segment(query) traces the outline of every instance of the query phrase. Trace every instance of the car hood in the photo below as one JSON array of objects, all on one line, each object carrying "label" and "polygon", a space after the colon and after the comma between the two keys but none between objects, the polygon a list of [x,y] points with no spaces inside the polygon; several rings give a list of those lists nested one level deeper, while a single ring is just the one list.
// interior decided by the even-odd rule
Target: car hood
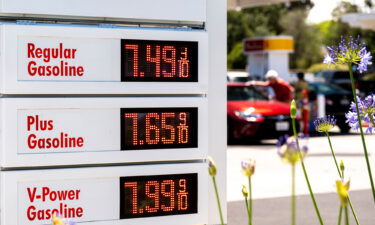
[{"label": "car hood", "polygon": [[285,115],[290,113],[290,105],[282,102],[276,101],[257,100],[253,101],[229,101],[227,102],[227,106],[228,112],[234,111],[235,110],[240,111],[244,111],[251,107],[255,109],[254,113],[260,114],[264,116],[281,115]]}]

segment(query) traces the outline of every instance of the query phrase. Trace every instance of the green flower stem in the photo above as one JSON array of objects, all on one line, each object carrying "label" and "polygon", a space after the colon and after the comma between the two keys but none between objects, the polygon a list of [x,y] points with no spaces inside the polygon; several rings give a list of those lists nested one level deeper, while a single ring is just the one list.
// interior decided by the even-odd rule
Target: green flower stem
[{"label": "green flower stem", "polygon": [[[324,225],[323,221],[320,214],[319,209],[316,202],[311,186],[309,180],[304,163],[302,153],[299,151],[300,160],[304,175],[309,190],[310,196],[312,200],[317,216],[319,220],[320,225]],[[298,137],[296,129],[296,123],[295,118],[292,118],[292,123],[293,131],[296,141],[298,151],[299,150],[300,150],[299,144]]]},{"label": "green flower stem", "polygon": [[371,185],[373,198],[375,204],[375,189],[369,160],[368,155],[366,144],[363,132],[362,123],[360,114],[358,104],[355,87],[354,82],[353,72],[352,67],[352,63],[348,63],[350,77],[351,81],[352,91],[354,99],[355,105],[356,105],[357,117],[358,120],[361,137],[364,152],[366,161],[367,167],[368,172]]},{"label": "green flower stem", "polygon": [[337,169],[338,173],[341,179],[342,177],[343,179],[343,175],[342,175],[338,165],[334,151],[332,145],[328,131],[325,132],[325,133],[328,139],[329,144],[331,152],[332,155]]},{"label": "green flower stem", "polygon": [[248,179],[249,185],[249,225],[252,225],[252,217],[253,213],[252,200],[252,186],[251,177],[250,175]]},{"label": "green flower stem", "polygon": [[216,196],[218,207],[220,217],[221,225],[224,225],[224,222],[222,212],[220,201],[217,187],[215,176],[212,176],[212,178],[214,186]]},{"label": "green flower stem", "polygon": [[345,225],[349,225],[349,221],[348,208],[347,206],[344,207],[345,221]]},{"label": "green flower stem", "polygon": [[[245,203],[247,211],[248,217],[250,218],[250,211],[248,201],[245,197]],[[249,221],[249,225],[250,225],[250,220]]]},{"label": "green flower stem", "polygon": [[295,186],[295,165],[296,164],[292,163],[292,179],[291,196],[291,225],[295,225],[296,223],[296,203]]},{"label": "green flower stem", "polygon": [[[334,159],[335,164],[339,175],[342,180],[343,180],[344,176],[343,172],[342,174],[341,172],[338,165],[335,155],[330,139],[329,133],[327,131],[325,132],[328,139],[328,140],[330,147],[332,155]],[[350,198],[348,195],[348,202],[350,206],[352,213],[356,221],[356,224],[359,225],[360,225],[355,211],[350,200]]]},{"label": "green flower stem", "polygon": [[369,118],[371,122],[373,127],[375,127],[375,122],[372,115],[370,115]]},{"label": "green flower stem", "polygon": [[342,218],[342,214],[343,208],[344,207],[340,206],[338,220],[338,225],[341,225]]},{"label": "green flower stem", "polygon": [[360,225],[359,221],[353,206],[352,205],[349,194],[347,198],[347,199],[353,215],[355,219],[357,225]]}]

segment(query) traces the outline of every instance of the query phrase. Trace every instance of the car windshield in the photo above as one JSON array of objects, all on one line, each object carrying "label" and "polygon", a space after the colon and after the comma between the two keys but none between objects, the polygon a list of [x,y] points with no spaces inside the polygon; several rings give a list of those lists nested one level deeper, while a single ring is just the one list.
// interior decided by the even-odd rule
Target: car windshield
[{"label": "car windshield", "polygon": [[227,89],[227,97],[228,101],[237,101],[256,100],[268,100],[268,98],[264,95],[258,91],[251,87],[241,86],[228,86]]},{"label": "car windshield", "polygon": [[331,84],[323,83],[314,83],[316,84],[311,84],[316,92],[321,93],[340,93],[347,92],[341,88]]},{"label": "car windshield", "polygon": [[334,71],[320,71],[321,72],[317,72],[315,75],[316,78],[323,78],[328,79]]}]

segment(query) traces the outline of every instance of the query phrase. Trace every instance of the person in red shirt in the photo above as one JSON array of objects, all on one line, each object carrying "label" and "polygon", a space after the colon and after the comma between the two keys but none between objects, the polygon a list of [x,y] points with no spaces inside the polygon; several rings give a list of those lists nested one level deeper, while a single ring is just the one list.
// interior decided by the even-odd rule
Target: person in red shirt
[{"label": "person in red shirt", "polygon": [[287,82],[282,79],[278,77],[278,72],[274,70],[270,70],[266,73],[265,77],[268,81],[250,81],[250,85],[254,85],[266,87],[271,87],[273,90],[275,94],[275,99],[289,104],[293,99],[294,88]]}]

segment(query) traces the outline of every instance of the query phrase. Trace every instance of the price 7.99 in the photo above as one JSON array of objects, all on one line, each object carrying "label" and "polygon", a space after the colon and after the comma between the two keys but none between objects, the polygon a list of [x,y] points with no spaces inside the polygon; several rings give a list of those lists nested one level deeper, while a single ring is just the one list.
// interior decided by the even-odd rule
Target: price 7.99
[{"label": "price 7.99", "polygon": [[[125,205],[131,205],[130,209],[126,212],[135,215],[135,214],[152,213],[156,213],[160,211],[165,212],[170,212],[175,210],[179,211],[183,211],[188,210],[188,198],[189,194],[187,191],[187,179],[181,179],[175,180],[169,179],[171,180],[163,180],[159,181],[153,180],[142,182],[133,181],[131,182],[125,182],[122,187],[125,188]],[[142,191],[144,193],[139,193]]]}]

